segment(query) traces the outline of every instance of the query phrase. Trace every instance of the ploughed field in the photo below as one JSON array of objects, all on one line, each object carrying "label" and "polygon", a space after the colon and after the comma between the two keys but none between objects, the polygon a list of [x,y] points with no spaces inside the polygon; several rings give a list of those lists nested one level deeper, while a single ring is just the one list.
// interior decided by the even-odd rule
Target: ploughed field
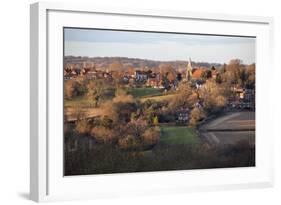
[{"label": "ploughed field", "polygon": [[243,141],[249,143],[254,146],[255,144],[255,112],[244,111],[244,112],[229,113],[223,116],[217,118],[205,124],[200,128],[201,136],[204,139],[211,145],[219,145],[236,144]]}]

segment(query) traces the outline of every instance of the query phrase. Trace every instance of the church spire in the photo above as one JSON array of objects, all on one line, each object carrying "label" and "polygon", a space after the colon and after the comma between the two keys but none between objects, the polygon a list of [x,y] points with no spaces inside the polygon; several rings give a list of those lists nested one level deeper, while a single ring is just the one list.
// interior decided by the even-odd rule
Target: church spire
[{"label": "church spire", "polygon": [[191,62],[191,58],[189,58],[188,64],[186,70],[186,78],[188,81],[191,80],[192,74],[192,68],[193,70]]}]

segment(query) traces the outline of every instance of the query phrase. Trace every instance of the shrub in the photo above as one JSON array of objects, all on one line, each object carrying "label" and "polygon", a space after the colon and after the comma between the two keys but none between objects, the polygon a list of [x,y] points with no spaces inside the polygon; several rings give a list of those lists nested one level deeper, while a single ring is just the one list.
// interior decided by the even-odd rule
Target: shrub
[{"label": "shrub", "polygon": [[79,120],[76,122],[75,131],[76,133],[81,134],[88,134],[90,130],[90,127],[86,119],[81,119],[83,120]]},{"label": "shrub", "polygon": [[190,114],[190,117],[189,124],[191,127],[195,127],[197,125],[198,121],[202,120],[205,116],[205,112],[201,109],[196,107],[194,108],[193,108]]},{"label": "shrub", "polygon": [[111,129],[106,128],[106,127],[101,126],[97,126],[91,129],[91,136],[95,138],[98,142],[107,143],[111,143],[114,139],[115,138],[114,131]]},{"label": "shrub", "polygon": [[132,135],[129,135],[125,137],[118,140],[118,144],[121,149],[130,150],[135,150],[140,149],[141,145],[139,140]]},{"label": "shrub", "polygon": [[143,135],[142,137],[143,139],[143,143],[146,145],[154,145],[158,143],[160,136],[160,129],[157,125],[156,127],[152,127],[146,130]]},{"label": "shrub", "polygon": [[158,123],[158,118],[156,114],[153,118],[153,123],[156,127],[157,126],[159,122]]}]

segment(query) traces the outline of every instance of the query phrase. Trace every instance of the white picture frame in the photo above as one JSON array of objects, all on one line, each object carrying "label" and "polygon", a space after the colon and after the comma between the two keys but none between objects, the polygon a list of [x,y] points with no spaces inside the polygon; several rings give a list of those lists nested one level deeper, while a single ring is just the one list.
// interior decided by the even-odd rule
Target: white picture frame
[{"label": "white picture frame", "polygon": [[[266,67],[271,67],[273,45],[273,19],[269,17],[248,16],[176,11],[166,11],[114,8],[98,8],[94,5],[66,3],[53,3],[39,2],[31,5],[30,20],[30,116],[31,123],[30,132],[30,199],[38,202],[43,201],[64,200],[105,197],[126,196],[144,194],[177,193],[181,192],[245,188],[273,186],[273,132],[269,129],[272,115],[266,108],[271,105],[272,96],[268,91],[271,85]],[[62,72],[55,68],[62,67],[62,30],[63,26],[84,27],[102,27],[103,25],[107,28],[144,29],[150,30],[201,33],[210,33],[240,35],[253,35],[257,37],[256,59],[257,63],[256,132],[256,162],[255,168],[246,168],[178,171],[120,174],[67,177],[63,177],[62,148],[62,125]],[[194,25],[187,30],[186,26]]]}]

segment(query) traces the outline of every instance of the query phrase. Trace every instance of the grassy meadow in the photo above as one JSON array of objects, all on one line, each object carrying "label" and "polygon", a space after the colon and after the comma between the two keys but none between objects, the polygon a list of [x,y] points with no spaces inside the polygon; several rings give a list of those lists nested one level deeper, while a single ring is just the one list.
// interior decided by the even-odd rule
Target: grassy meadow
[{"label": "grassy meadow", "polygon": [[141,98],[145,97],[152,96],[162,95],[163,89],[158,89],[150,87],[141,87],[139,88],[132,88],[128,89],[128,93],[132,95],[137,98]]},{"label": "grassy meadow", "polygon": [[177,126],[165,125],[161,125],[160,128],[161,128],[161,132],[160,143],[163,143],[171,145],[182,144],[184,144],[195,145],[199,143],[199,139],[194,129],[184,126]]}]

